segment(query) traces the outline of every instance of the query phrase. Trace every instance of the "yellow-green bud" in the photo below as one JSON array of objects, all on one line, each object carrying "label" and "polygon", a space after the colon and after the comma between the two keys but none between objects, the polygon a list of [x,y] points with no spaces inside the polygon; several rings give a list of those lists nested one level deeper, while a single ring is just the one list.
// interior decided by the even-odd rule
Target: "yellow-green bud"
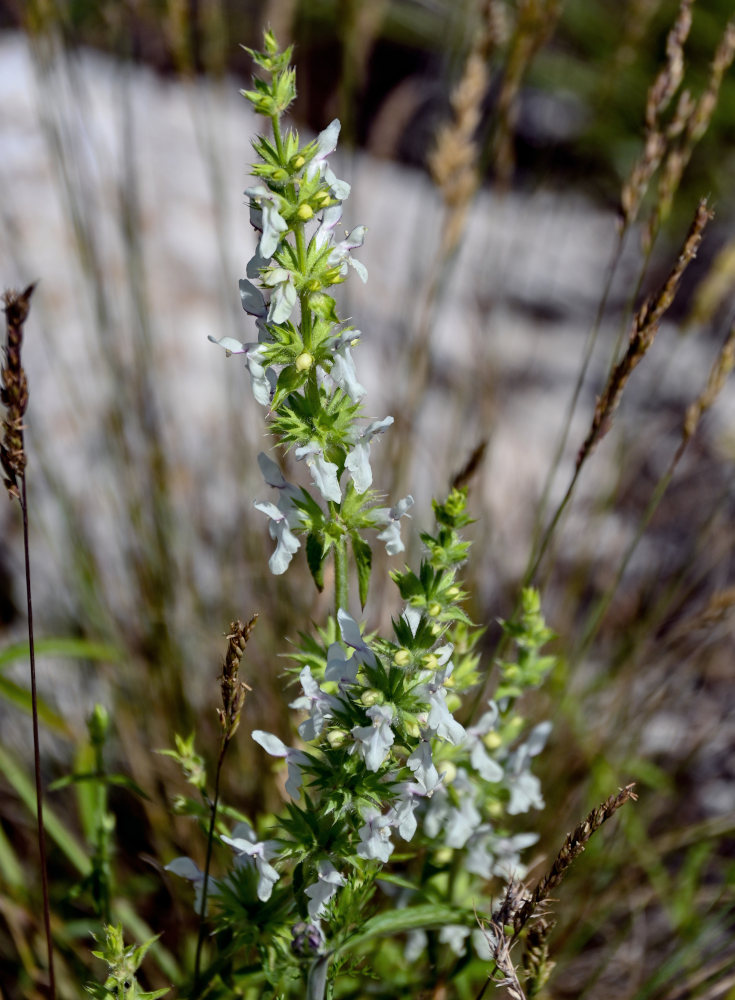
[{"label": "yellow-green bud", "polygon": [[451,600],[455,600],[461,594],[461,590],[458,586],[454,585],[446,590],[446,596]]},{"label": "yellow-green bud", "polygon": [[277,182],[281,182],[287,180],[289,175],[283,168],[278,168],[273,171],[272,175],[272,180]]},{"label": "yellow-green bud", "polygon": [[360,699],[362,704],[366,707],[370,707],[382,701],[382,696],[380,692],[374,689],[368,689],[362,692]]},{"label": "yellow-green bud", "polygon": [[420,737],[421,733],[420,727],[415,719],[405,718],[404,716],[403,723],[404,729],[407,735],[412,738],[417,739]]},{"label": "yellow-green bud", "polygon": [[448,694],[446,700],[448,710],[452,713],[459,709],[462,703],[461,698],[456,694]]},{"label": "yellow-green bud", "polygon": [[442,605],[438,602],[434,602],[428,606],[428,614],[432,617],[436,617],[441,613],[442,609]]},{"label": "yellow-green bud", "polygon": [[482,738],[482,741],[486,748],[491,751],[497,749],[502,744],[502,740],[500,734],[494,731],[485,734]]},{"label": "yellow-green bud", "polygon": [[326,738],[330,746],[334,749],[341,747],[345,742],[349,735],[347,731],[343,729],[333,729],[328,732]]},{"label": "yellow-green bud", "polygon": [[496,800],[485,803],[484,807],[490,819],[499,819],[505,815],[505,809],[502,803]]},{"label": "yellow-green bud", "polygon": [[436,656],[432,653],[427,653],[422,659],[422,665],[427,669],[432,670],[436,670],[438,667],[438,660]]},{"label": "yellow-green bud", "polygon": [[402,648],[395,653],[393,658],[395,666],[403,667],[407,666],[411,662],[412,656],[409,650]]},{"label": "yellow-green bud", "polygon": [[435,622],[431,625],[430,630],[432,636],[436,636],[442,631],[442,626],[437,622]]},{"label": "yellow-green bud", "polygon": [[303,221],[307,221],[311,219],[314,214],[313,210],[309,204],[303,204],[299,206],[296,214],[299,219]]},{"label": "yellow-green bud", "polygon": [[321,191],[316,194],[314,198],[315,202],[321,207],[325,207],[331,203],[332,199],[329,193],[325,191]]},{"label": "yellow-green bud", "polygon": [[298,170],[302,168],[306,161],[302,154],[297,154],[292,158],[291,162],[291,166],[293,170]]},{"label": "yellow-green bud", "polygon": [[443,777],[444,783],[448,785],[453,782],[457,775],[457,769],[453,762],[449,761],[442,761],[436,765],[438,773]]},{"label": "yellow-green bud", "polygon": [[313,357],[309,352],[304,352],[296,358],[295,365],[297,371],[302,372],[308,371],[311,367],[314,361]]},{"label": "yellow-green bud", "polygon": [[307,291],[311,292],[315,292],[319,291],[321,287],[321,283],[318,279],[312,278],[306,283],[306,287]]},{"label": "yellow-green bud", "polygon": [[448,864],[452,861],[453,855],[453,849],[449,847],[443,847],[436,851],[434,856],[434,860],[437,865],[443,865]]}]

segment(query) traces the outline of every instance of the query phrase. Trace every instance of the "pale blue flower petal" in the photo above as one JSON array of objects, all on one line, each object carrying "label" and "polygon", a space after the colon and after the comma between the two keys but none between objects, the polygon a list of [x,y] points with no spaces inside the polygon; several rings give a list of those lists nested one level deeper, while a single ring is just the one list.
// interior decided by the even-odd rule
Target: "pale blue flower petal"
[{"label": "pale blue flower petal", "polygon": [[333,362],[330,374],[333,380],[350,398],[353,402],[357,402],[366,395],[366,390],[357,379],[355,365],[347,342],[336,349],[333,355]]},{"label": "pale blue flower petal", "polygon": [[422,738],[415,750],[408,756],[407,765],[414,774],[416,780],[426,793],[431,793],[440,783],[440,776],[433,762],[430,739]]},{"label": "pale blue flower petal", "polygon": [[267,309],[265,300],[260,290],[247,279],[240,279],[239,283],[239,287],[243,309],[250,315],[263,319],[267,316]]},{"label": "pale blue flower petal", "polygon": [[372,725],[363,727],[356,726],[351,730],[356,742],[355,747],[363,758],[369,771],[377,772],[384,762],[394,742],[395,736],[390,726],[394,713],[393,707],[389,705],[376,705],[369,708],[366,714],[372,719]]},{"label": "pale blue flower petal", "polygon": [[339,643],[333,643],[328,647],[327,662],[324,677],[326,681],[336,682],[342,687],[356,682],[359,664],[359,660],[355,655],[347,659],[342,648]]},{"label": "pale blue flower petal", "polygon": [[465,943],[470,934],[470,928],[462,925],[444,925],[439,932],[439,939],[440,943],[447,944],[454,953],[458,956],[464,955],[465,951]]},{"label": "pale blue flower petal", "polygon": [[318,880],[316,884],[306,888],[305,893],[310,901],[307,907],[310,917],[314,919],[321,916],[325,910],[326,904],[336,893],[339,887],[347,884],[344,876],[340,874],[328,860],[321,860],[318,866]]},{"label": "pale blue flower petal", "polygon": [[298,299],[297,291],[293,283],[293,276],[289,273],[288,278],[275,286],[270,303],[268,315],[268,321],[277,324],[286,322],[290,317]]},{"label": "pale blue flower petal", "polygon": [[247,349],[248,345],[242,343],[231,337],[225,337],[218,339],[209,334],[208,339],[209,341],[218,345],[225,349],[228,355],[245,353]]},{"label": "pale blue flower petal", "polygon": [[395,848],[390,839],[390,824],[389,817],[381,815],[377,809],[368,808],[362,816],[366,823],[358,830],[361,840],[357,850],[359,856],[368,860],[379,860],[386,864]]},{"label": "pale blue flower petal", "polygon": [[298,460],[304,459],[311,474],[313,483],[321,493],[325,500],[340,503],[342,499],[341,491],[337,474],[337,464],[328,461],[324,456],[321,448],[315,441],[295,449],[295,455]]},{"label": "pale blue flower petal", "polygon": [[290,563],[293,554],[297,551],[301,544],[299,540],[292,532],[288,523],[287,516],[273,504],[269,502],[255,501],[254,506],[270,518],[269,533],[277,542],[276,548],[269,560],[269,568],[274,575],[280,575],[284,573]]}]

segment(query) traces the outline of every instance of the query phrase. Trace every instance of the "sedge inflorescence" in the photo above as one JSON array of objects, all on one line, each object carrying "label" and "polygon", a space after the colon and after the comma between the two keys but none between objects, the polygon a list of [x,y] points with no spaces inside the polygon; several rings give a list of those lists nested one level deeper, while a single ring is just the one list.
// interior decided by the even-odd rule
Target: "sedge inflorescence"
[{"label": "sedge inflorescence", "polygon": [[[251,735],[267,754],[286,763],[288,801],[281,815],[264,822],[240,823],[220,838],[233,851],[230,870],[202,892],[203,873],[188,859],[177,859],[169,868],[194,882],[199,903],[208,897],[234,951],[282,996],[308,983],[308,996],[321,996],[351,950],[364,958],[386,912],[417,984],[431,934],[451,956],[490,958],[487,935],[477,924],[478,909],[490,917],[487,881],[522,874],[520,853],[537,839],[535,833],[511,833],[507,818],[544,806],[540,786],[530,767],[547,740],[550,722],[527,731],[516,702],[526,689],[539,684],[554,662],[539,651],[549,638],[535,591],[525,590],[518,618],[505,626],[518,651],[514,661],[499,663],[499,686],[476,720],[461,722],[463,698],[481,683],[477,646],[481,633],[467,617],[459,572],[470,547],[460,534],[469,521],[465,489],[453,489],[445,502],[434,502],[436,530],[421,535],[425,553],[418,572],[405,568],[391,573],[403,603],[389,638],[369,634],[349,606],[349,581],[355,576],[361,608],[366,602],[371,572],[373,531],[392,556],[403,550],[399,524],[414,502],[409,495],[387,507],[373,487],[370,448],[393,420],[363,417],[364,387],[359,383],[352,353],[362,334],[339,316],[331,290],[353,271],[365,282],[368,273],[356,255],[365,239],[365,227],[338,232],[351,187],[335,176],[329,161],[341,128],[335,120],[313,141],[305,143],[281,121],[296,93],[290,50],[282,52],[267,32],[264,51],[250,53],[262,75],[244,95],[272,124],[271,136],[254,140],[256,183],[245,191],[259,243],[240,285],[241,301],[257,332],[250,341],[216,340],[229,354],[244,357],[255,400],[265,407],[276,450],[257,459],[272,498],[254,504],[267,517],[275,548],[268,564],[275,575],[284,573],[303,544],[314,581],[322,589],[328,560],[333,560],[334,614],[315,635],[303,636],[291,656],[300,691],[290,704],[298,715],[298,737],[290,746],[275,734],[257,729]],[[308,469],[309,486],[288,482],[276,458],[288,450]]]}]

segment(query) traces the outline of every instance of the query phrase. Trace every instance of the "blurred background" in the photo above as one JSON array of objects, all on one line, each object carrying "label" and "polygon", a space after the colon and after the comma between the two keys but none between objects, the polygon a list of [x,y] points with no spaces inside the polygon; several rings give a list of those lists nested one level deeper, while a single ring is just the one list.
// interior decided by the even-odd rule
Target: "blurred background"
[{"label": "blurred background", "polygon": [[[565,495],[611,361],[624,342],[633,311],[670,271],[702,194],[717,213],[650,353],[631,378],[613,427],[586,465],[534,574],[561,665],[527,708],[529,720],[554,717],[554,736],[538,765],[548,807],[532,820],[541,833],[533,871],[539,874],[576,820],[618,787],[635,779],[641,799],[594,841],[559,894],[549,997],[734,998],[735,699],[733,680],[735,394],[726,385],[670,476],[687,406],[701,394],[733,318],[735,75],[723,71],[712,121],[691,150],[670,212],[658,219],[662,195],[655,178],[635,220],[621,216],[621,191],[644,149],[647,94],[666,58],[667,36],[680,5],[668,0],[379,0],[232,2],[221,0],[7,0],[0,14],[0,273],[5,288],[39,280],[26,330],[28,477],[46,781],[58,779],[90,758],[86,719],[99,701],[112,717],[106,764],[131,777],[149,798],[115,787],[117,907],[131,935],[164,931],[148,973],[153,988],[175,977],[191,914],[159,866],[180,853],[199,858],[204,842],[190,821],[169,813],[183,782],[172,762],[152,752],[197,728],[197,747],[211,761],[217,751],[217,680],[230,620],[261,612],[246,658],[251,693],[225,778],[227,799],[247,813],[278,806],[278,788],[262,781],[247,734],[256,724],[288,738],[290,722],[282,679],[287,640],[325,618],[330,601],[313,590],[301,552],[284,578],[269,575],[267,525],[251,504],[268,496],[254,458],[269,443],[242,364],[208,343],[207,336],[254,337],[236,288],[255,245],[245,202],[253,135],[262,127],[237,91],[250,84],[250,56],[269,24],[283,45],[294,42],[299,95],[291,117],[304,136],[342,119],[335,171],[353,185],[344,225],[368,224],[365,287],[354,276],[339,292],[340,308],[363,332],[356,358],[370,416],[395,415],[397,428],[374,449],[375,482],[393,502],[410,491],[416,499],[406,558],[419,559],[418,530],[430,526],[431,505],[482,441],[486,455],[471,483],[473,554],[467,569],[474,621],[483,624],[489,675],[502,617],[510,615],[543,533]],[[33,829],[21,524],[17,504],[0,505],[0,997],[41,997],[37,870]],[[62,996],[78,997],[94,918],[81,881],[91,833],[81,786],[49,793],[52,887]],[[731,0],[697,0],[684,50],[684,86],[697,100],[712,84],[712,61],[732,12]],[[399,610],[398,595],[377,585],[364,614],[374,628]]]}]

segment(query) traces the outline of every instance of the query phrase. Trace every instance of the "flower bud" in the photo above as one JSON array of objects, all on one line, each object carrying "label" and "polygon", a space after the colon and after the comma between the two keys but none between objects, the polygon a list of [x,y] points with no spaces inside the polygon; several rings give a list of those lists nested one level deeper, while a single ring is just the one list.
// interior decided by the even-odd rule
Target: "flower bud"
[{"label": "flower bud", "polygon": [[363,705],[368,708],[379,703],[382,703],[383,699],[382,694],[378,691],[374,689],[366,689],[361,695],[360,700]]},{"label": "flower bud", "polygon": [[444,783],[447,785],[451,784],[457,776],[457,769],[453,762],[447,760],[441,762],[436,765],[438,773],[442,776]]},{"label": "flower bud", "polygon": [[287,171],[282,168],[276,168],[271,175],[271,179],[276,182],[283,182],[287,180],[289,175],[288,175]]},{"label": "flower bud", "polygon": [[492,751],[498,748],[502,744],[502,740],[500,734],[494,731],[485,734],[482,738],[483,745],[489,750]]},{"label": "flower bud", "polygon": [[434,602],[429,605],[428,609],[428,614],[432,617],[437,617],[441,613],[442,609],[442,605],[438,602]]},{"label": "flower bud", "polygon": [[295,365],[297,371],[302,372],[308,371],[313,364],[314,360],[313,356],[309,352],[304,352],[296,358]]},{"label": "flower bud", "polygon": [[343,729],[331,729],[326,736],[327,741],[332,748],[336,749],[344,745],[349,735],[347,731]]},{"label": "flower bud", "polygon": [[405,667],[410,664],[412,657],[410,651],[404,648],[401,648],[394,654],[393,661],[396,666],[401,667]]},{"label": "flower bud", "polygon": [[291,169],[294,171],[300,170],[305,164],[305,160],[304,156],[300,154],[296,154],[291,160],[290,163]]},{"label": "flower bud", "polygon": [[442,626],[438,622],[434,622],[430,628],[430,632],[432,636],[436,636],[440,634],[442,630]]},{"label": "flower bud", "polygon": [[453,849],[449,847],[443,847],[436,851],[434,858],[435,864],[440,865],[448,864],[451,862],[453,855]]},{"label": "flower bud", "polygon": [[417,721],[408,717],[403,717],[403,727],[407,735],[412,738],[417,739],[421,736],[421,731]]},{"label": "flower bud", "polygon": [[311,219],[314,214],[313,210],[310,205],[305,203],[300,205],[296,213],[297,217],[302,221],[307,221]]}]

